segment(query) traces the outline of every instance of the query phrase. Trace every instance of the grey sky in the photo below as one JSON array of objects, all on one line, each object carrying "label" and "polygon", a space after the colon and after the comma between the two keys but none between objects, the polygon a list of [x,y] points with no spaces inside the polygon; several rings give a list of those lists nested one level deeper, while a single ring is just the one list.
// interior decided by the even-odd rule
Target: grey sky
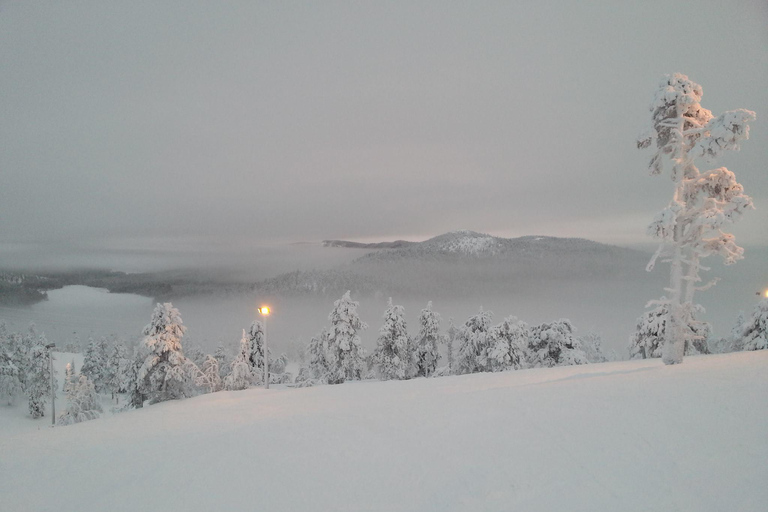
[{"label": "grey sky", "polygon": [[181,2],[0,2],[0,242],[57,241],[113,244],[117,240],[230,240],[234,237],[269,242],[347,238],[365,239],[420,238],[463,227],[508,236],[539,234],[586,237],[612,243],[645,242],[645,226],[672,195],[668,178],[651,178],[644,169],[650,154],[636,150],[633,141],[648,121],[647,107],[663,73],[684,72],[704,87],[703,105],[715,113],[734,108],[755,109],[759,118],[741,152],[717,162],[732,169],[758,206],[733,230],[742,244],[768,244],[768,9],[764,1],[518,2]]}]

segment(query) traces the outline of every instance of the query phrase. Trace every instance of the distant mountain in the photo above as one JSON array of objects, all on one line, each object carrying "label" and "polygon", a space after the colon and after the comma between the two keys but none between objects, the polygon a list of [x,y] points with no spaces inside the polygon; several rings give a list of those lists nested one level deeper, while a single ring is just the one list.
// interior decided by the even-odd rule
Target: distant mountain
[{"label": "distant mountain", "polygon": [[[293,294],[300,293],[337,295],[349,289],[362,294],[401,294],[437,296],[444,293],[451,294],[480,291],[506,293],[512,288],[535,287],[545,281],[562,280],[601,280],[622,278],[643,273],[649,255],[640,251],[600,243],[584,239],[541,236],[527,236],[508,239],[470,231],[456,231],[437,236],[422,242],[411,242],[399,247],[382,244],[362,244],[368,249],[380,248],[332,271],[291,272],[255,285],[256,289],[264,292]],[[360,247],[357,245],[339,245],[339,247]]]},{"label": "distant mountain", "polygon": [[377,250],[378,249],[391,249],[407,247],[418,243],[402,240],[398,240],[391,242],[363,243],[339,240],[323,240],[322,243],[323,247],[342,248],[369,249]]}]

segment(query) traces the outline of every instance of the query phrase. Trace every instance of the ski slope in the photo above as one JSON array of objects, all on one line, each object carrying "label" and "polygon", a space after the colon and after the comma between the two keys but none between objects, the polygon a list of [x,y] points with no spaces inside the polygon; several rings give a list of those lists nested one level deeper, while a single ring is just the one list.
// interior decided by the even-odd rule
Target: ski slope
[{"label": "ski slope", "polygon": [[32,428],[8,428],[0,440],[0,508],[4,511],[287,511],[666,511],[762,511],[768,500],[768,351],[687,358],[682,366],[665,367],[659,360],[629,361],[572,367],[389,382],[370,381],[299,389],[284,388],[223,392],[179,402],[164,403],[72,426],[49,428],[44,417]]}]

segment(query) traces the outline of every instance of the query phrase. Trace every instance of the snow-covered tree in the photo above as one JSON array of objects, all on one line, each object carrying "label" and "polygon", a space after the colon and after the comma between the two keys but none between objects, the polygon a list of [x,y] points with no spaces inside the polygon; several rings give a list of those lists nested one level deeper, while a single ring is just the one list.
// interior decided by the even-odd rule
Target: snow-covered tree
[{"label": "snow-covered tree", "polygon": [[365,368],[365,351],[361,344],[359,332],[368,328],[367,324],[361,321],[357,313],[358,302],[351,300],[349,290],[340,299],[334,302],[334,307],[328,318],[331,323],[327,343],[326,360],[328,369],[327,378],[329,384],[341,383],[347,380],[359,380]]},{"label": "snow-covered tree", "polygon": [[220,375],[224,379],[224,373],[229,365],[228,364],[230,357],[226,349],[223,344],[219,344],[214,354],[214,356],[218,362]]},{"label": "snow-covered tree", "polygon": [[75,368],[74,360],[70,361],[72,362],[66,364],[65,370],[63,387],[63,391],[66,393],[70,393],[76,383],[74,368]]},{"label": "snow-covered tree", "polygon": [[47,341],[43,335],[41,335],[36,346],[31,351],[25,389],[28,397],[29,412],[34,419],[44,416],[45,408],[45,401],[51,397],[51,355],[50,350],[46,348]]},{"label": "snow-covered tree", "polygon": [[243,330],[240,347],[240,354],[238,357],[248,365],[251,376],[251,382],[254,384],[263,384],[264,380],[264,329],[263,324],[259,321],[254,321],[247,331]]},{"label": "snow-covered tree", "polygon": [[488,371],[502,371],[510,369],[517,370],[527,367],[526,354],[530,336],[530,328],[526,323],[513,316],[509,316],[501,323],[489,329],[487,337],[488,353],[487,359]]},{"label": "snow-covered tree", "polygon": [[[641,359],[662,357],[663,348],[669,315],[669,303],[664,296],[660,300],[651,302],[657,307],[645,312],[642,317],[638,318],[636,330],[630,338],[629,349],[629,359]],[[704,312],[700,305],[695,305],[690,310],[686,308],[682,317],[686,320],[685,347],[685,355],[694,355],[702,353],[708,353],[707,343],[711,330],[709,323],[696,321],[696,316]]]},{"label": "snow-covered tree", "polygon": [[599,363],[606,362],[610,360],[603,350],[602,339],[600,335],[596,333],[589,333],[586,335],[578,338],[582,348],[589,363]]},{"label": "snow-covered tree", "polygon": [[0,349],[0,401],[6,402],[9,406],[13,404],[17,396],[22,393],[22,385],[19,373],[19,369],[13,361],[8,353]]},{"label": "snow-covered tree", "polygon": [[744,350],[751,351],[768,349],[768,298],[764,298],[756,304],[751,316],[747,321],[742,324],[742,328],[739,334],[738,343]]},{"label": "snow-covered tree", "polygon": [[128,389],[131,361],[128,355],[128,351],[124,344],[118,341],[109,349],[107,360],[106,379],[105,388],[110,392],[113,399],[117,394],[126,392]]},{"label": "snow-covered tree", "polygon": [[587,364],[588,360],[581,347],[578,339],[573,336],[575,330],[569,319],[561,319],[553,322],[539,325],[532,328],[529,347],[529,358],[531,367],[549,367],[573,365]]},{"label": "snow-covered tree", "polygon": [[384,323],[380,329],[376,347],[373,357],[373,361],[380,379],[384,380],[409,378],[412,374],[413,360],[412,344],[407,332],[406,323],[404,317],[404,310],[401,305],[393,305],[391,297],[388,302],[388,306],[384,314]]},{"label": "snow-covered tree", "polygon": [[458,342],[458,353],[456,359],[456,373],[461,374],[466,374],[478,372],[489,371],[490,369],[488,362],[488,332],[491,326],[493,313],[489,311],[484,311],[481,307],[478,313],[467,320],[464,325],[460,326],[456,338]]},{"label": "snow-covered tree", "polygon": [[64,413],[57,418],[57,425],[62,426],[69,425],[98,418],[103,409],[99,401],[99,397],[92,382],[86,376],[81,374],[78,379],[73,385],[67,395],[68,404]]},{"label": "snow-covered tree", "polygon": [[232,361],[230,373],[224,378],[224,390],[232,391],[248,389],[253,379],[253,376],[249,365],[241,353]]},{"label": "snow-covered tree", "polygon": [[153,403],[169,400],[189,397],[193,394],[192,383],[192,376],[186,371],[187,359],[183,354],[181,340],[186,330],[179,312],[170,302],[156,305],[150,322],[143,331],[145,337],[143,341],[147,354],[137,373],[137,388],[141,394]]},{"label": "snow-covered tree", "polygon": [[214,356],[209,354],[205,357],[200,369],[200,373],[197,378],[196,383],[199,387],[204,388],[209,393],[220,391],[223,387],[223,383],[220,375],[219,362]]},{"label": "snow-covered tree", "polygon": [[459,330],[454,323],[453,317],[449,317],[448,326],[444,340],[446,347],[447,369],[447,374],[452,374],[456,373],[455,351],[456,339],[457,339]]},{"label": "snow-covered tree", "polygon": [[309,377],[319,381],[327,382],[328,378],[329,368],[327,359],[328,343],[329,334],[327,329],[323,329],[320,334],[311,338],[308,348],[309,364]]},{"label": "snow-covered tree", "polygon": [[439,359],[439,345],[441,341],[441,336],[439,332],[439,328],[441,319],[439,314],[432,310],[432,303],[431,300],[421,312],[419,318],[419,332],[414,341],[415,347],[415,356],[416,372],[417,376],[429,377],[435,372]]},{"label": "snow-covered tree", "polygon": [[80,373],[88,377],[89,381],[93,384],[97,392],[101,393],[107,391],[109,378],[109,346],[106,338],[103,337],[96,341],[90,338],[85,352],[83,364]]},{"label": "snow-covered tree", "polygon": [[689,338],[694,293],[712,286],[716,280],[700,287],[701,259],[711,255],[720,255],[727,266],[743,258],[743,249],[735,244],[733,235],[722,231],[725,225],[736,222],[747,209],[753,208],[752,201],[735,178],[734,174],[724,167],[700,172],[694,162],[699,156],[711,161],[727,150],[738,150],[742,141],[748,139],[750,122],[755,119],[755,113],[742,109],[726,112],[717,117],[699,104],[703,94],[702,87],[681,74],[666,75],[656,93],[650,108],[652,115],[652,130],[638,140],[638,148],[646,148],[655,143],[655,152],[649,164],[651,175],[660,175],[668,164],[674,187],[672,201],[656,217],[648,228],[648,234],[660,241],[660,246],[646,268],[652,270],[658,257],[668,257],[671,264],[669,295],[669,316],[662,353],[664,364],[676,364],[682,362],[686,342]]}]

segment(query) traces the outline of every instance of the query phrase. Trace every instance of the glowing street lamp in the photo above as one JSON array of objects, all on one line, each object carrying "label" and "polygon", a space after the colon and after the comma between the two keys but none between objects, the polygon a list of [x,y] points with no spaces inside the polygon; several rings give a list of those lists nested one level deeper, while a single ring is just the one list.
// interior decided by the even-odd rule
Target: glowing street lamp
[{"label": "glowing street lamp", "polygon": [[269,306],[263,306],[257,309],[260,314],[264,317],[264,338],[263,343],[264,365],[264,375],[265,389],[269,389],[269,364],[268,357],[267,334],[267,317],[271,312]]}]

